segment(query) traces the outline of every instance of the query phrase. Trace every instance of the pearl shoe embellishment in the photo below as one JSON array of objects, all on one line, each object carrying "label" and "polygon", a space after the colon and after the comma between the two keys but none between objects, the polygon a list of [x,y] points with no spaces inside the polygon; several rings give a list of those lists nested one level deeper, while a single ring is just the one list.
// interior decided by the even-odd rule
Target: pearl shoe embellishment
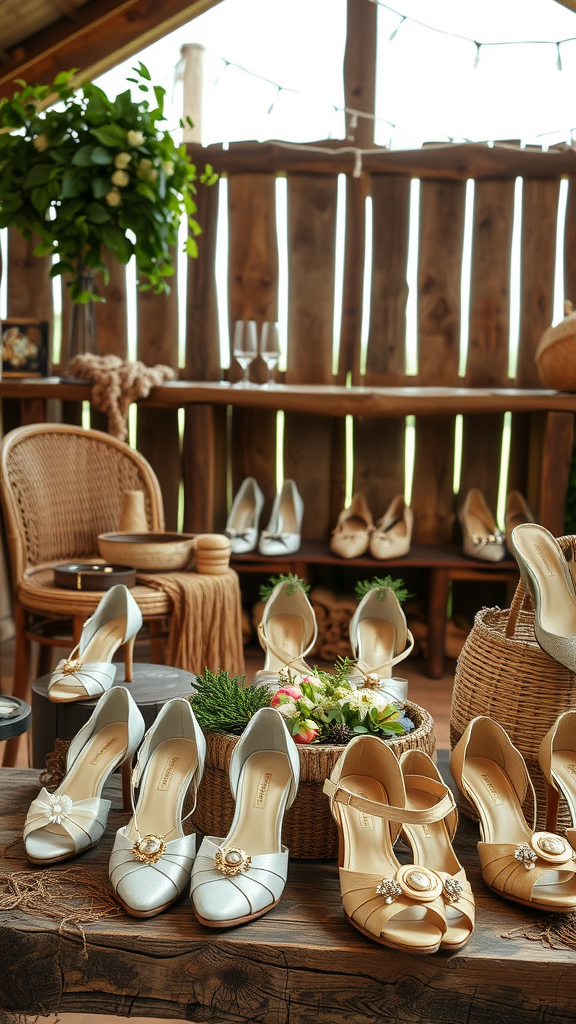
[{"label": "pearl shoe embellishment", "polygon": [[64,794],[49,794],[48,801],[50,808],[49,822],[60,825],[67,816],[73,805],[72,799],[68,796]]},{"label": "pearl shoe embellishment", "polygon": [[248,870],[251,862],[251,857],[246,855],[244,851],[238,848],[228,848],[230,849],[219,848],[215,855],[216,868],[226,876],[231,877],[244,873]]},{"label": "pearl shoe embellishment", "polygon": [[376,887],[376,894],[383,896],[385,903],[392,904],[398,896],[402,895],[402,889],[398,882],[394,879],[389,879],[385,878]]},{"label": "pearl shoe embellishment", "polygon": [[158,862],[163,854],[166,852],[166,846],[161,837],[153,835],[148,835],[139,839],[132,848],[132,852],[137,860],[143,863],[153,864]]}]

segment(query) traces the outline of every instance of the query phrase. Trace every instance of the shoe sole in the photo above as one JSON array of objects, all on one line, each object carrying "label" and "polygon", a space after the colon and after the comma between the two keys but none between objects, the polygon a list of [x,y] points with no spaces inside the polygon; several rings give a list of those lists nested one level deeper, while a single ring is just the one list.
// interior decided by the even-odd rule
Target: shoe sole
[{"label": "shoe sole", "polygon": [[441,947],[441,941],[433,947],[425,947],[409,946],[376,936],[363,928],[344,912],[347,921],[356,929],[372,941],[384,946],[403,952],[421,954],[431,954],[437,952]]},{"label": "shoe sole", "polygon": [[211,921],[200,916],[194,908],[194,912],[197,919],[203,926],[211,928],[225,928],[232,927],[248,923],[259,918],[278,905],[279,899],[273,903],[268,905],[263,909],[254,914],[235,919],[231,919],[226,921]]},{"label": "shoe sole", "polygon": [[132,908],[123,901],[115,891],[114,896],[115,899],[130,916],[142,919],[153,917],[163,912],[175,904],[182,894],[178,894],[176,897],[160,907],[149,911],[138,911]]},{"label": "shoe sole", "polygon": [[533,909],[539,910],[546,913],[565,914],[573,913],[576,909],[576,902],[572,907],[561,908],[542,903],[538,901],[528,901],[500,891],[496,889],[484,882],[485,885],[496,895],[503,899],[508,900]]},{"label": "shoe sole", "polygon": [[26,854],[27,860],[32,864],[41,866],[57,864],[80,856],[97,845],[97,841],[85,847],[80,851],[74,851],[74,852],[60,857],[48,859],[38,859]]}]

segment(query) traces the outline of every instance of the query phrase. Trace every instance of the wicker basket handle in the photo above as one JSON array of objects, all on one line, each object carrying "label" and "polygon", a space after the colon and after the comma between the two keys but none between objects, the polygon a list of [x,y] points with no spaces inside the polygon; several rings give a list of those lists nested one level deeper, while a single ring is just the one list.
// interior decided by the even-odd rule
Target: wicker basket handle
[{"label": "wicker basket handle", "polygon": [[[519,613],[523,610],[532,610],[533,606],[533,602],[531,594],[521,577],[517,586],[511,606],[506,631],[506,638],[514,638],[516,631]],[[562,549],[568,563],[576,561],[576,536],[570,535],[558,537],[558,543]]]}]

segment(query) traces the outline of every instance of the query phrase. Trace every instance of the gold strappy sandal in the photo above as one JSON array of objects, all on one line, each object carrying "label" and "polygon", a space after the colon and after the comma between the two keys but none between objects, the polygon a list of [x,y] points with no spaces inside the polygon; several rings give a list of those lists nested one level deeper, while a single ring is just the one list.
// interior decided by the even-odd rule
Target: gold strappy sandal
[{"label": "gold strappy sandal", "polygon": [[[414,864],[432,869],[443,879],[446,918],[448,927],[440,949],[455,950],[462,948],[468,941],[474,929],[475,913],[475,901],[465,870],[459,862],[452,845],[458,822],[458,813],[455,807],[442,820],[424,824],[404,824],[402,833],[412,852]],[[415,810],[423,810],[434,806],[450,792],[442,779],[436,766],[428,755],[422,750],[410,750],[404,752],[400,758],[400,764],[404,777],[408,807]]]},{"label": "gold strappy sandal", "polygon": [[[462,794],[478,813],[482,840],[478,845],[483,880],[490,889],[509,900],[547,912],[568,913],[576,910],[576,863],[568,841],[551,832],[535,832],[536,818],[536,796],[522,755],[499,724],[487,717],[479,716],[470,722],[452,753],[451,773]],[[534,825],[530,829],[521,807],[529,790],[533,799]]]},{"label": "gold strappy sandal", "polygon": [[452,797],[447,791],[433,806],[418,810],[407,807],[403,776],[397,759],[385,742],[376,736],[357,736],[350,742],[324,785],[324,792],[330,797],[331,811],[338,827],[340,880],[344,912],[350,923],[367,937],[385,946],[410,952],[433,953],[438,950],[447,932],[445,906],[446,892],[443,878],[435,871],[423,865],[400,865],[394,853],[393,844],[403,824],[423,825],[440,821],[456,809]]}]

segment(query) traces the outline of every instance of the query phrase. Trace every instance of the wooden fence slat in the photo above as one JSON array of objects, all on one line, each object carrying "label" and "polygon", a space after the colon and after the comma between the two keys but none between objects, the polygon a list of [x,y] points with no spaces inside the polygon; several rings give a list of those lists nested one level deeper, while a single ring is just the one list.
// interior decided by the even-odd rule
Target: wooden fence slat
[{"label": "wooden fence slat", "polygon": [[[379,174],[372,177],[371,186],[373,211],[372,275],[369,334],[364,384],[371,386],[386,386],[405,383],[406,304],[408,295],[407,268],[410,194],[410,178]],[[356,419],[354,425],[354,490],[363,492],[376,519],[380,517],[397,494],[405,492],[405,419],[382,420],[366,417]]]},{"label": "wooden fence slat", "polygon": [[[464,383],[466,387],[506,387],[508,383],[510,309],[510,268],[514,205],[514,180],[477,181],[475,188],[468,353]],[[502,415],[466,415],[463,421],[462,465],[459,504],[463,501],[470,488],[479,487],[491,508],[495,513],[497,504],[504,419]]]},{"label": "wooden fence slat", "polygon": [[576,177],[570,177],[569,181],[565,223],[564,246],[564,296],[566,300],[570,300],[576,309]]},{"label": "wooden fence slat", "polygon": [[[461,275],[464,222],[465,186],[463,182],[423,181],[421,185],[418,284],[418,385],[429,386],[442,382],[446,386],[456,386],[458,381],[460,329]],[[454,521],[453,469],[454,449],[454,417],[439,417],[416,419],[416,444],[412,501],[415,516],[414,541],[422,543],[445,543],[451,541]]]},{"label": "wooden fence slat", "polygon": [[[552,321],[553,305],[559,179],[524,179],[522,213],[521,313],[517,371],[515,386],[521,388],[542,388],[534,358],[535,351],[542,334]],[[535,515],[539,516],[539,487],[534,478],[534,461],[530,472],[530,437],[541,430],[530,414],[513,415],[508,487],[529,494]]]},{"label": "wooden fence slat", "polygon": [[[137,423],[137,448],[150,463],[158,478],[163,496],[166,526],[166,530],[175,530],[177,526],[181,466],[180,443],[178,424],[178,411],[174,409],[139,408]],[[170,280],[171,291],[169,295],[157,295],[152,292],[137,292],[138,339],[137,344],[137,358],[149,366],[159,363],[178,368],[178,287],[177,273]]]},{"label": "wooden fence slat", "polygon": [[[96,334],[99,355],[114,355],[126,361],[128,343],[127,314],[126,266],[115,259],[109,251],[105,249],[103,256],[110,275],[109,283],[105,285],[100,277],[96,290],[106,301],[95,304]],[[91,408],[90,422],[92,428],[107,431],[107,415]]]},{"label": "wooden fence slat", "polygon": [[218,214],[219,206],[219,183],[209,187],[199,186],[196,201],[198,209],[195,216],[202,229],[202,233],[198,240],[199,253],[197,258],[188,260],[185,378],[194,381],[221,380],[221,363],[215,267]]},{"label": "wooden fence slat", "polygon": [[[228,183],[229,215],[229,302],[231,358],[231,380],[239,379],[240,373],[232,352],[234,323],[239,320],[256,320],[260,331],[263,322],[275,322],[278,318],[278,251],[276,227],[276,180],[274,175],[230,175]],[[234,409],[232,413],[232,442],[231,451],[233,492],[237,491],[245,476],[255,476],[266,500],[260,525],[265,525],[270,512],[276,488],[276,413],[271,410]],[[259,357],[250,368],[251,379],[260,384],[268,380],[268,372],[265,364]]]},{"label": "wooden fence slat", "polygon": [[[289,175],[288,180],[289,299],[289,327],[287,383],[329,384],[333,381],[332,365],[337,195],[337,180],[335,176]],[[305,504],[303,539],[326,540],[333,524],[330,517],[333,426],[331,419],[326,417],[286,414],[284,454],[285,476],[295,480]]]},{"label": "wooden fence slat", "polygon": [[10,228],[8,232],[7,301],[8,316],[27,317],[48,321],[52,333],[53,313],[52,281],[49,276],[51,267],[51,257],[37,257],[33,255],[33,250],[39,239],[25,240],[16,228]]}]

